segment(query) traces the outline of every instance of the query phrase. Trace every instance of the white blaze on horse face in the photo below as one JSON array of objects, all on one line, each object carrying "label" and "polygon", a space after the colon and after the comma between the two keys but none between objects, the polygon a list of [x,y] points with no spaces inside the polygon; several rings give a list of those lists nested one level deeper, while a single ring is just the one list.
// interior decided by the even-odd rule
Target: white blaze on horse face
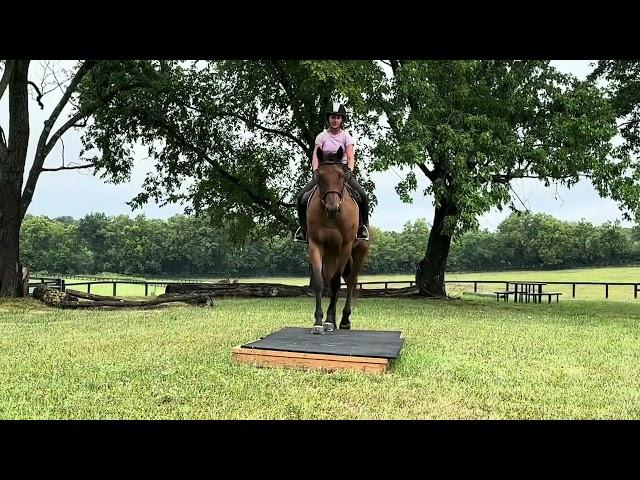
[{"label": "white blaze on horse face", "polygon": [[337,214],[339,213],[342,201],[342,193],[344,186],[344,175],[342,171],[342,167],[334,165],[328,165],[319,170],[319,189],[322,202],[326,209],[329,218],[336,218]]},{"label": "white blaze on horse face", "polygon": [[328,194],[325,198],[325,203],[327,211],[329,218],[336,218],[340,210],[340,198],[338,194],[333,192]]}]

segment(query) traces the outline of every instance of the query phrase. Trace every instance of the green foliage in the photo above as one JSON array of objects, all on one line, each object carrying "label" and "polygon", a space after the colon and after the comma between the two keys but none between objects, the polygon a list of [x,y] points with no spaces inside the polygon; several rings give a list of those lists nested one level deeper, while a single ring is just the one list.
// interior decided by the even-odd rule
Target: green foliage
[{"label": "green foliage", "polygon": [[448,264],[449,271],[478,271],[520,269],[554,269],[580,266],[617,265],[640,261],[636,244],[633,240],[631,230],[622,228],[618,222],[607,222],[598,228],[583,220],[579,222],[564,222],[545,214],[512,214],[499,225],[495,234],[489,232],[471,231],[466,233],[453,244]]},{"label": "green foliage", "polygon": [[[142,191],[130,204],[136,207],[153,198],[160,203],[177,202],[185,204],[187,212],[205,212],[218,227],[225,225],[241,241],[257,228],[261,228],[264,235],[291,233],[295,226],[295,196],[310,177],[310,158],[316,135],[326,128],[325,112],[329,102],[353,90],[352,81],[366,62],[282,61],[278,60],[240,61],[201,62],[133,61],[101,62],[84,83],[80,102],[90,105],[109,96],[111,108],[98,110],[83,139],[85,155],[93,155],[103,176],[117,182],[128,179],[133,161],[133,145],[140,142],[156,162],[155,171],[146,178]],[[368,168],[363,149],[359,148],[357,166],[362,185],[372,193],[373,185],[366,177]],[[135,86],[123,90],[122,84]],[[375,196],[371,195],[371,204],[375,206]]]},{"label": "green foliage", "polygon": [[76,224],[63,221],[52,221],[47,218],[27,215],[23,223],[20,236],[22,257],[26,260],[32,271],[41,271],[45,270],[54,272],[77,273],[91,272],[95,268],[94,261],[94,255],[89,246],[83,238]]},{"label": "green foliage", "polygon": [[[21,242],[23,260],[33,271],[57,273],[91,273],[114,272],[130,277],[136,275],[176,277],[214,276],[218,277],[307,276],[309,272],[306,247],[292,241],[291,236],[264,236],[258,231],[253,231],[245,242],[237,243],[233,231],[212,225],[211,218],[177,215],[166,220],[148,219],[143,216],[132,218],[123,215],[112,217],[101,214],[90,214],[78,220],[53,220],[39,216],[26,216],[22,229]],[[453,243],[447,265],[448,271],[486,271],[511,269],[558,268],[601,265],[618,265],[640,261],[639,242],[633,238],[633,229],[622,228],[618,223],[607,223],[598,227],[584,221],[576,223],[564,222],[543,214],[518,215],[514,213],[500,224],[496,233],[474,230],[466,232]],[[425,219],[408,222],[400,232],[384,231],[372,225],[372,242],[365,274],[411,273],[424,254],[430,229]]]},{"label": "green foliage", "polygon": [[[515,178],[535,177],[547,184],[554,181],[570,187],[578,181],[580,175],[592,174],[601,187],[614,181],[615,162],[607,158],[610,148],[609,141],[615,132],[614,113],[600,90],[589,82],[580,82],[571,76],[560,73],[546,61],[391,61],[387,67],[376,62],[377,81],[362,86],[362,95],[369,99],[371,107],[388,120],[388,127],[381,130],[374,151],[375,157],[374,168],[381,171],[396,166],[422,171],[431,180],[424,193],[433,195],[436,206],[446,203],[453,207],[453,215],[443,223],[449,235],[477,227],[477,217],[494,207],[514,206],[509,184]],[[398,192],[404,200],[418,185],[410,174],[398,187]],[[634,209],[636,204],[629,200],[623,207]]]},{"label": "green foliage", "polygon": [[610,100],[618,120],[617,126],[620,140],[613,153],[614,162],[601,166],[607,177],[608,182],[596,181],[594,184],[602,194],[610,197],[622,205],[629,206],[631,213],[628,217],[640,218],[640,184],[640,164],[638,160],[640,152],[640,61],[634,60],[603,60],[598,62],[597,67],[590,76],[591,81],[601,80],[605,82],[607,95]]}]

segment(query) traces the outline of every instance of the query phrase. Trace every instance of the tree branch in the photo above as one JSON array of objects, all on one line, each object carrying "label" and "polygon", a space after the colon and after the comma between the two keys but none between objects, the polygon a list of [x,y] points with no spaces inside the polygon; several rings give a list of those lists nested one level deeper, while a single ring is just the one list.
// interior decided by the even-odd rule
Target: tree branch
[{"label": "tree branch", "polygon": [[283,131],[264,126],[250,119],[244,117],[238,114],[230,113],[224,113],[223,115],[232,117],[237,118],[245,122],[248,126],[252,126],[266,132],[273,133],[283,136],[293,141],[301,147],[305,153],[305,154],[309,154],[308,148],[303,142],[292,134],[288,132]]},{"label": "tree branch", "polygon": [[[500,174],[496,174],[492,176],[492,181],[495,183],[501,183],[505,184],[514,179],[531,178],[540,180],[546,177],[542,177],[538,175],[524,175]],[[548,177],[555,180],[560,180],[565,179],[572,178],[576,175],[564,175],[566,176],[552,177]],[[583,178],[594,178],[594,175],[588,174],[579,174],[576,176]]]},{"label": "tree branch", "polygon": [[420,169],[425,175],[432,183],[436,180],[434,172],[428,169],[428,168],[425,164],[419,163],[421,164],[417,164]]},{"label": "tree branch", "polygon": [[43,172],[51,171],[72,170],[76,170],[89,168],[97,166],[94,162],[89,164],[74,166],[64,166],[56,168],[41,168],[42,173]]},{"label": "tree branch", "polygon": [[[511,191],[516,197],[520,202],[525,209],[526,213],[530,213],[530,211],[529,209],[522,200],[514,189],[511,186],[509,187]],[[513,201],[511,207],[514,211],[521,213],[523,213],[516,209],[515,205],[513,205]]]},{"label": "tree branch", "polygon": [[630,124],[638,124],[640,121],[640,119],[636,118],[635,118],[617,125],[616,126],[616,127],[618,130],[623,127]]},{"label": "tree branch", "polygon": [[65,106],[73,94],[76,90],[82,79],[95,65],[95,61],[85,61],[78,70],[58,103],[49,117],[44,123],[44,127],[39,138],[33,164],[22,195],[22,216],[23,218],[31,202],[37,181],[47,155],[55,142],[47,144],[47,140],[55,122]]},{"label": "tree branch", "polygon": [[312,137],[307,127],[306,123],[299,118],[298,103],[293,92],[293,88],[286,77],[285,73],[281,66],[275,60],[268,61],[275,71],[278,77],[279,83],[285,92],[289,100],[289,104],[291,105],[294,119],[306,138]]},{"label": "tree branch", "polygon": [[43,95],[40,90],[34,82],[30,81],[28,81],[28,84],[32,86],[36,91],[38,93],[38,97],[37,95],[36,99],[41,109],[44,109],[44,105],[42,104],[41,99]]},{"label": "tree branch", "polygon": [[0,80],[0,101],[9,83],[10,76],[14,66],[14,60],[6,60],[4,69],[3,74]]},{"label": "tree branch", "polygon": [[4,160],[6,157],[7,153],[7,149],[6,138],[4,132],[4,131],[0,125],[0,160]]},{"label": "tree branch", "polygon": [[186,140],[176,126],[167,124],[163,119],[156,118],[153,122],[156,128],[166,131],[167,135],[175,139],[182,147],[195,153],[201,158],[205,160],[214,170],[218,174],[230,183],[234,185],[257,205],[272,215],[285,225],[295,227],[295,222],[292,222],[290,218],[283,214],[280,208],[288,206],[277,200],[274,204],[273,199],[266,198],[257,194],[254,188],[250,185],[245,184],[241,179],[231,174],[217,162],[209,156],[205,150]]},{"label": "tree branch", "polygon": [[[244,122],[248,126],[257,128],[263,131],[280,135],[293,141],[302,148],[304,153],[308,155],[309,153],[309,147],[304,144],[301,140],[289,132],[268,127],[260,124],[255,121],[245,117],[237,113],[221,112],[214,115],[225,117],[229,117],[236,118]],[[206,114],[205,110],[192,106],[187,106],[188,109],[195,111],[201,114]]]}]

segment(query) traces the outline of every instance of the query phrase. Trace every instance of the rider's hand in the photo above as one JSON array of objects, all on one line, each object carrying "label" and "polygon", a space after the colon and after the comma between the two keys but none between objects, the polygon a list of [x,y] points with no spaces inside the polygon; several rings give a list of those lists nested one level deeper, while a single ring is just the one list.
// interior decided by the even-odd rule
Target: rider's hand
[{"label": "rider's hand", "polygon": [[352,174],[351,170],[346,166],[344,168],[344,177],[347,181],[351,178]]}]

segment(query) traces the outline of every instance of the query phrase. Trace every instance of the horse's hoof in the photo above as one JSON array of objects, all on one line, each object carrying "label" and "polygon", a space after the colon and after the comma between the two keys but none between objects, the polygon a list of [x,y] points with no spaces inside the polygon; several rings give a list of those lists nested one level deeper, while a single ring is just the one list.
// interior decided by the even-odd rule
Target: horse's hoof
[{"label": "horse's hoof", "polygon": [[340,329],[350,330],[351,329],[351,325],[350,323],[346,323],[346,324],[341,323],[340,325]]},{"label": "horse's hoof", "polygon": [[323,325],[325,331],[330,332],[334,330],[334,324],[330,322],[324,322]]},{"label": "horse's hoof", "polygon": [[324,334],[324,327],[321,325],[314,325],[312,329],[312,334]]}]

